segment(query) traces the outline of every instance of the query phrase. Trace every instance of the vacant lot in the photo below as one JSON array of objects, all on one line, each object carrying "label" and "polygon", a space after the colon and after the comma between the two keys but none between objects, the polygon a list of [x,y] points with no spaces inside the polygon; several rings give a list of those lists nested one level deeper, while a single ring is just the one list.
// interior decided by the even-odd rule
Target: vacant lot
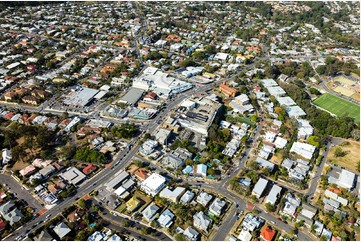
[{"label": "vacant lot", "polygon": [[357,123],[360,123],[360,106],[357,105],[345,100],[333,95],[326,93],[321,96],[314,101],[314,104],[340,117],[347,113],[348,113],[348,116],[354,118]]},{"label": "vacant lot", "polygon": [[351,96],[355,93],[355,91],[351,89],[341,86],[336,86],[338,87],[334,88],[334,91],[342,94],[343,95],[350,97]]},{"label": "vacant lot", "polygon": [[[343,142],[348,142],[351,144],[345,144],[341,143],[338,145],[331,148],[328,154],[327,158],[331,163],[336,164],[349,170],[353,172],[354,172],[358,173],[357,168],[359,166],[360,156],[360,142],[355,141],[351,140],[346,140]],[[339,146],[344,152],[345,150],[347,154],[343,157],[336,157],[334,154],[335,151]]]}]

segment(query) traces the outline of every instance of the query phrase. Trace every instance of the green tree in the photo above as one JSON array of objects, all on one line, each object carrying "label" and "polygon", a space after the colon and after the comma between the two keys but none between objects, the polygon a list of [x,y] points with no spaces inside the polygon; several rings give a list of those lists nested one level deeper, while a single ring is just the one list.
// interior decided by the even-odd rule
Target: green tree
[{"label": "green tree", "polygon": [[121,223],[123,227],[129,227],[130,225],[128,221],[129,220],[124,219],[124,221],[123,219]]},{"label": "green tree", "polygon": [[253,170],[258,170],[259,168],[259,164],[255,161],[254,161],[250,163],[250,168]]},{"label": "green tree", "polygon": [[214,176],[215,175],[215,171],[214,168],[209,168],[207,171],[208,174]]},{"label": "green tree", "polygon": [[347,155],[347,151],[342,150],[340,147],[337,147],[334,152],[335,157],[343,157]]},{"label": "green tree", "polygon": [[176,241],[186,241],[187,240],[184,234],[179,233],[177,234],[176,234],[174,238],[175,238]]},{"label": "green tree", "polygon": [[272,212],[276,211],[276,210],[275,206],[269,203],[267,203],[266,202],[265,207],[268,212]]},{"label": "green tree", "polygon": [[78,202],[78,206],[83,209],[87,208],[86,207],[86,201],[84,199],[80,199]]}]

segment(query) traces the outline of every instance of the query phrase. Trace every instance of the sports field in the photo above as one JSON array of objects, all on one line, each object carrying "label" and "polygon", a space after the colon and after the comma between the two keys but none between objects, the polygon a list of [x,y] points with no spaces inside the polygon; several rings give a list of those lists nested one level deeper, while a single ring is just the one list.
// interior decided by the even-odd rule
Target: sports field
[{"label": "sports field", "polygon": [[333,95],[326,93],[321,96],[314,101],[313,103],[318,106],[340,117],[347,113],[349,117],[351,117],[355,119],[356,123],[360,123],[360,106],[357,105],[345,100]]}]

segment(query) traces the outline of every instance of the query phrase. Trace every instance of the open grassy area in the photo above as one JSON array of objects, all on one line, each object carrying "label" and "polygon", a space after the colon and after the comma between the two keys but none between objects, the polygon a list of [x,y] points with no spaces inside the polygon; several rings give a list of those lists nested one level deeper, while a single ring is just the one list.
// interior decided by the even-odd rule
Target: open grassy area
[{"label": "open grassy area", "polygon": [[[344,140],[349,142],[351,144],[347,145],[342,145],[342,143],[338,145],[331,148],[328,154],[327,158],[331,163],[336,164],[349,170],[353,172],[358,172],[357,167],[359,166],[360,156],[360,142],[355,141],[351,140]],[[336,157],[334,153],[337,148],[339,146],[342,150],[347,152],[347,154],[343,157]]]},{"label": "open grassy area", "polygon": [[348,113],[349,117],[350,117],[354,118],[357,123],[360,123],[360,106],[357,105],[345,100],[333,95],[326,93],[321,96],[314,101],[313,103],[318,106],[340,117],[347,113]]}]

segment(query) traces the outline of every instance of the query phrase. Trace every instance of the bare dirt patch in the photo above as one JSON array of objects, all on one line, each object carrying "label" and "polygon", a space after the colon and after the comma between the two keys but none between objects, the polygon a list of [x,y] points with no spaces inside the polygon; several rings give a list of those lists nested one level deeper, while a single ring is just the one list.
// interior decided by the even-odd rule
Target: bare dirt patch
[{"label": "bare dirt patch", "polygon": [[[327,160],[333,164],[337,164],[337,165],[345,168],[353,172],[358,173],[357,169],[359,165],[360,157],[360,142],[355,141],[351,140],[345,140],[343,141],[351,143],[348,145],[342,145],[342,142],[338,145],[331,148],[328,154],[327,159]],[[341,157],[336,157],[334,153],[338,146],[339,147],[344,151],[348,153],[345,156]]]}]

